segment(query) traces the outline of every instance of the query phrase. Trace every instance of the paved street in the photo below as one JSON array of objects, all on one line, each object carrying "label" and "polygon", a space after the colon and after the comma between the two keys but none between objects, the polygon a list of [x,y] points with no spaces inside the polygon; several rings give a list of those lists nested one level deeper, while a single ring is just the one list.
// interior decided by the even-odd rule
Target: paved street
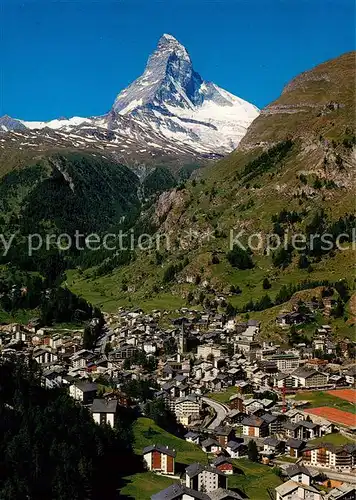
[{"label": "paved street", "polygon": [[[317,472],[321,472],[325,474],[328,478],[338,480],[349,483],[356,484],[356,476],[353,472],[352,474],[341,472],[331,470],[327,468],[323,468],[313,467],[307,466],[307,467],[310,471],[315,473]],[[279,465],[288,466],[292,465],[291,463],[276,459],[277,460],[273,460]]]},{"label": "paved street", "polygon": [[222,422],[226,417],[228,411],[227,410],[226,406],[208,398],[204,397],[202,397],[202,401],[214,409],[216,416],[214,420],[207,427],[207,429],[211,430],[220,425]]}]

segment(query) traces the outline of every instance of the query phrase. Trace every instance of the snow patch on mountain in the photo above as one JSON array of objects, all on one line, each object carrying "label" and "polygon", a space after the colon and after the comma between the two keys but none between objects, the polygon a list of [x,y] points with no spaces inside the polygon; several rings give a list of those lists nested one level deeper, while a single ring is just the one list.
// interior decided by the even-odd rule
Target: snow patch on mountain
[{"label": "snow patch on mountain", "polygon": [[29,129],[33,130],[42,129],[47,127],[56,130],[60,129],[71,128],[80,125],[85,122],[91,123],[91,119],[87,118],[79,117],[73,117],[68,119],[65,118],[61,119],[55,119],[47,122],[27,121],[19,120],[23,125]]}]

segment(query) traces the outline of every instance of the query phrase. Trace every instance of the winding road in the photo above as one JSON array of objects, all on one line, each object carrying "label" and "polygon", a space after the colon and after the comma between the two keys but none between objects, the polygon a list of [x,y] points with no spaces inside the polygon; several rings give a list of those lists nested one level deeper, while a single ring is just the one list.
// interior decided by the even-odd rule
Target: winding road
[{"label": "winding road", "polygon": [[206,429],[211,430],[215,429],[218,426],[224,421],[229,410],[227,406],[214,400],[210,399],[206,397],[201,397],[202,401],[206,404],[213,408],[216,414],[216,416],[206,428]]}]

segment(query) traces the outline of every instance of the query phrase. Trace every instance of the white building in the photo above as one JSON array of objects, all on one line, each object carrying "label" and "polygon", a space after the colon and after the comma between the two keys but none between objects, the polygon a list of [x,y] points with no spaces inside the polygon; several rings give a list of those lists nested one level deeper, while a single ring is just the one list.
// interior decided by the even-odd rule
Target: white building
[{"label": "white building", "polygon": [[187,487],[197,491],[212,492],[220,487],[225,488],[227,487],[227,480],[226,476],[222,472],[215,468],[208,466],[201,465],[200,463],[193,463],[186,468],[185,483]]},{"label": "white building", "polygon": [[94,399],[93,403],[91,407],[91,412],[94,420],[97,424],[102,425],[106,424],[114,427],[116,421],[117,407],[117,400],[106,401],[105,399]]}]

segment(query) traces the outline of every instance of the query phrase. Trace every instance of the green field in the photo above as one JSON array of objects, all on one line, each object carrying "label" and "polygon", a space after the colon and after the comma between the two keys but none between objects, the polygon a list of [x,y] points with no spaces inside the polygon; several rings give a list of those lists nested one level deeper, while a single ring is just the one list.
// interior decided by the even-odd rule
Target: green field
[{"label": "green field", "polygon": [[282,483],[281,479],[275,474],[270,467],[256,463],[251,462],[247,459],[241,459],[232,461],[237,468],[241,472],[228,477],[228,488],[237,488],[243,492],[252,500],[270,500],[268,489],[272,490],[274,495],[274,488],[278,486]]},{"label": "green field", "polygon": [[137,500],[150,500],[151,496],[168,487],[173,483],[177,482],[177,479],[171,479],[164,476],[160,476],[150,472],[143,472],[145,473],[140,473],[124,478],[128,483],[120,490],[120,494],[128,496],[133,498]]},{"label": "green field", "polygon": [[306,392],[300,392],[295,395],[295,400],[301,400],[310,402],[310,407],[314,408],[325,406],[338,408],[338,409],[355,414],[356,410],[355,405],[335,396],[333,396],[323,391],[308,391]]},{"label": "green field", "polygon": [[238,388],[234,386],[230,386],[232,387],[228,387],[226,391],[207,394],[207,397],[214,400],[218,401],[218,402],[227,404],[228,403],[231,396],[239,394],[238,392]]},{"label": "green field", "polygon": [[[177,450],[176,465],[176,474],[183,472],[186,465],[196,462],[207,464],[207,456],[199,447],[185,441],[165,431],[154,423],[153,420],[146,418],[139,418],[134,425],[134,450],[140,456],[144,447],[154,443],[165,445]],[[228,477],[228,488],[237,488],[246,493],[248,497],[254,500],[270,500],[268,489],[273,492],[275,487],[281,484],[281,480],[272,471],[270,467],[256,463],[251,462],[247,459],[232,460],[236,469],[236,474]],[[122,494],[130,496],[136,500],[149,500],[152,494],[156,493],[178,481],[177,479],[164,477],[149,472],[145,472],[129,476],[124,479],[128,482],[121,491]]]},{"label": "green field", "polygon": [[327,436],[320,437],[310,441],[311,444],[325,443],[329,443],[338,446],[349,444],[355,444],[355,440],[352,439],[339,433],[334,433],[330,434],[325,435]]},{"label": "green field", "polygon": [[199,447],[175,436],[167,432],[158,426],[150,418],[139,418],[134,425],[134,449],[137,454],[141,455],[143,448],[152,444],[161,444],[167,446],[172,449],[175,449],[177,453],[176,460],[177,463],[186,464],[190,464],[194,462],[207,463],[207,456]]}]

